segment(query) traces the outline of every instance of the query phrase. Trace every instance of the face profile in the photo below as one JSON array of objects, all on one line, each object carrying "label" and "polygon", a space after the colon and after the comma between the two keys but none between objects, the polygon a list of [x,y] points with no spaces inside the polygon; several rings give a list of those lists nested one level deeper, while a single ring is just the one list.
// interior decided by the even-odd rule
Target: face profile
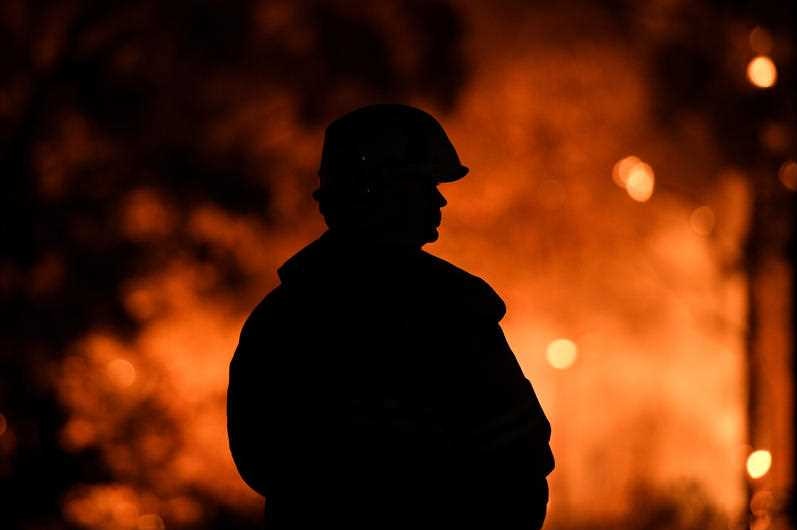
[{"label": "face profile", "polygon": [[369,236],[379,241],[418,247],[436,241],[439,236],[438,229],[442,221],[442,208],[448,203],[439,188],[439,183],[430,176],[421,174],[408,174],[398,178],[385,180],[372,187],[370,194],[372,217],[368,222],[371,226]]},{"label": "face profile", "polygon": [[377,104],[355,110],[333,121],[326,129],[319,171],[320,185],[313,195],[331,232],[352,239],[361,239],[363,243],[391,244],[419,248],[424,244],[436,241],[446,200],[438,188],[438,184],[458,181],[470,170],[460,162],[458,155],[442,127],[431,115],[417,108],[394,104]]}]

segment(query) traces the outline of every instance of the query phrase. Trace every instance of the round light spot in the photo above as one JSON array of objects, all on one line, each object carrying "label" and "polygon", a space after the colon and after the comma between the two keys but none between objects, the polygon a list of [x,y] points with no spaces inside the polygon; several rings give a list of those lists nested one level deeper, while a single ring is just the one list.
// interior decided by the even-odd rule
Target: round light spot
[{"label": "round light spot", "polygon": [[551,342],[546,349],[546,357],[550,365],[557,369],[563,370],[572,366],[577,357],[577,345],[572,341],[565,338],[560,338]]},{"label": "round light spot", "polygon": [[715,225],[715,216],[713,210],[707,206],[702,206],[697,208],[691,213],[689,221],[692,231],[697,234],[704,237],[711,234]]},{"label": "round light spot", "polygon": [[758,516],[765,515],[771,512],[776,505],[774,496],[770,490],[760,490],[753,493],[750,503],[750,509],[753,514]]},{"label": "round light spot", "polygon": [[626,191],[633,200],[640,202],[644,202],[649,200],[653,193],[655,180],[654,174],[651,166],[642,162],[632,168],[629,174],[626,184]]},{"label": "round light spot", "polygon": [[654,188],[655,178],[654,173],[651,166],[634,155],[623,158],[613,166],[612,177],[614,182],[620,187],[625,189],[631,198],[639,202],[645,202],[652,196]]},{"label": "round light spot", "polygon": [[772,37],[768,31],[760,26],[756,26],[751,32],[749,38],[751,48],[755,53],[764,55],[771,52],[773,45],[773,41]]},{"label": "round light spot", "polygon": [[625,189],[631,169],[638,164],[643,163],[638,157],[631,155],[620,160],[613,166],[612,177],[614,182],[621,188]]},{"label": "round light spot", "polygon": [[797,191],[797,162],[790,160],[782,165],[779,170],[779,178],[784,187],[792,191]]},{"label": "round light spot", "polygon": [[116,358],[108,363],[106,367],[107,374],[112,383],[121,388],[125,388],[129,387],[135,382],[136,376],[136,370],[132,363],[122,358]]},{"label": "round light spot", "polygon": [[776,83],[777,77],[777,69],[773,61],[768,56],[760,55],[750,61],[747,68],[747,74],[748,78],[752,84],[760,88],[767,88],[771,87]]},{"label": "round light spot", "polygon": [[748,456],[746,464],[747,471],[751,478],[756,479],[763,477],[770,470],[772,462],[772,457],[770,452],[766,450],[755,450]]},{"label": "round light spot", "polygon": [[780,154],[788,151],[792,143],[792,133],[789,127],[782,123],[773,122],[769,122],[761,127],[759,134],[760,143],[771,152],[775,154]]}]

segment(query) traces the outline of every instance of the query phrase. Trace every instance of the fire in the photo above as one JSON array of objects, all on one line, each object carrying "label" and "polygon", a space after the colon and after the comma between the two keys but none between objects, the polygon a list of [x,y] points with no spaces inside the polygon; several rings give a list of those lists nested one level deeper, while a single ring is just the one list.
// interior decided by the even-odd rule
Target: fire
[{"label": "fire", "polygon": [[[551,477],[551,526],[632,519],[639,511],[635,489],[671,496],[686,482],[700,493],[666,500],[731,518],[745,505],[738,450],[745,432],[745,409],[742,396],[747,279],[727,264],[740,263],[751,194],[742,177],[716,166],[716,146],[708,139],[688,145],[658,131],[649,109],[654,106],[644,55],[613,41],[581,34],[567,13],[519,14],[514,31],[499,31],[487,2],[462,8],[470,31],[466,45],[474,74],[448,114],[422,98],[413,102],[438,114],[472,173],[461,182],[441,187],[448,200],[440,238],[429,250],[487,279],[507,301],[506,335],[551,420],[558,468]],[[177,233],[245,271],[245,285],[225,284],[225,271],[173,246],[163,268],[127,279],[122,290],[123,307],[140,328],[130,337],[96,326],[74,345],[55,378],[68,416],[60,437],[65,451],[96,450],[110,471],[109,483],[76,486],[63,503],[67,520],[84,528],[146,530],[197,524],[206,514],[204,500],[250,514],[260,514],[262,500],[247,489],[235,471],[227,447],[224,407],[228,365],[245,315],[276,282],[275,268],[321,230],[321,220],[308,194],[314,184],[299,177],[312,175],[319,152],[321,131],[303,126],[290,90],[271,87],[212,122],[201,137],[210,153],[246,148],[258,159],[279,161],[268,175],[269,221],[200,201],[181,208],[151,186],[132,190],[117,215],[122,236],[132,241],[163,242]],[[290,33],[291,7],[260,13],[258,23],[279,34]],[[704,182],[687,197],[661,184],[672,178]],[[62,188],[58,163],[42,163],[50,173],[46,192],[54,196]],[[767,63],[756,63],[750,81],[763,79]],[[562,32],[573,32],[571,48],[560,47]],[[562,329],[575,330],[571,337],[554,339]],[[549,368],[565,370],[579,363],[561,378]],[[89,134],[80,125],[78,139]]]},{"label": "fire", "polygon": [[[655,97],[625,48],[591,42],[564,53],[543,43],[560,28],[551,19],[528,17],[516,21],[532,44],[525,49],[510,32],[495,32],[491,26],[475,22],[476,70],[490,73],[474,78],[447,127],[471,174],[459,183],[442,187],[449,203],[434,252],[486,278],[507,301],[508,313],[501,325],[551,419],[557,468],[551,477],[551,524],[601,519],[614,520],[634,511],[635,501],[627,492],[637,476],[656,492],[693,479],[713,512],[733,517],[744,503],[738,448],[744,437],[744,397],[737,392],[744,377],[744,324],[746,283],[742,275],[728,275],[721,262],[741,255],[751,195],[737,173],[715,170],[716,179],[699,194],[680,196],[667,190],[657,202],[638,209],[635,202],[650,201],[656,185],[654,171],[683,182],[703,180],[711,150],[639,132],[655,130],[654,119],[643,110],[652,106]],[[577,353],[578,367],[565,377],[551,377],[549,353]],[[563,324],[578,331],[578,347],[550,346]],[[708,232],[712,221],[706,209],[693,216],[696,196],[715,214],[710,239],[694,231]],[[554,208],[549,207],[550,179],[561,192]],[[697,324],[695,318],[729,322],[727,327]],[[607,173],[628,195],[612,193]],[[490,50],[514,49],[511,59]],[[729,305],[712,302],[719,292]],[[626,155],[631,148],[645,155]]]}]

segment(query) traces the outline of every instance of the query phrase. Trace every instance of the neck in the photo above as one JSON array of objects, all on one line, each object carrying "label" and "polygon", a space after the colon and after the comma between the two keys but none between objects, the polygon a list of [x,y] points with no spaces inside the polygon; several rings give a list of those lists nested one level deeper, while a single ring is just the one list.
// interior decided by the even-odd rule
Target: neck
[{"label": "neck", "polygon": [[327,237],[346,244],[350,244],[359,248],[369,248],[383,250],[416,251],[421,249],[423,244],[409,238],[402,234],[383,233],[385,232],[375,233],[361,229],[357,230],[353,229],[329,229],[326,234]]}]

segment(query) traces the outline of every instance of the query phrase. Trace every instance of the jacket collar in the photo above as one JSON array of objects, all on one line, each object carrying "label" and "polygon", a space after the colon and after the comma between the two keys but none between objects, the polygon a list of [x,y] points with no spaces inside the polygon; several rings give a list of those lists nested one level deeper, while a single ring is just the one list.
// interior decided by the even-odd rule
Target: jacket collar
[{"label": "jacket collar", "polygon": [[388,268],[423,254],[422,249],[408,248],[366,241],[328,230],[317,239],[303,248],[281,266],[277,271],[282,284],[288,284],[316,279],[326,279],[348,275],[364,275]]}]

